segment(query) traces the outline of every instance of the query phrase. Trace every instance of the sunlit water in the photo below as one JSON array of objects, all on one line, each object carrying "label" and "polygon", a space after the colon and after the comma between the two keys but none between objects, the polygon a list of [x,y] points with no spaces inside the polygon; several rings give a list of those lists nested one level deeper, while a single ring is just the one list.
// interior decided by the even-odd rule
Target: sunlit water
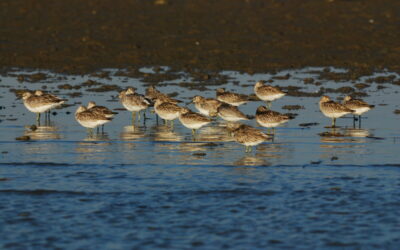
[{"label": "sunlit water", "polygon": [[[334,131],[324,127],[330,124],[330,120],[321,114],[318,107],[319,97],[285,97],[273,103],[273,111],[298,113],[296,118],[277,130],[274,141],[261,144],[250,153],[244,153],[244,147],[231,139],[220,119],[199,130],[194,141],[190,131],[176,121],[173,129],[156,122],[155,115],[147,111],[147,120],[132,128],[130,112],[120,110],[112,122],[106,125],[104,134],[89,135],[75,120],[73,115],[80,102],[85,105],[91,100],[114,109],[122,107],[117,98],[118,92],[88,92],[84,89],[60,90],[56,86],[67,83],[75,86],[89,79],[122,87],[135,86],[141,94],[149,84],[135,78],[112,76],[109,80],[90,76],[61,76],[50,73],[51,78],[38,83],[19,82],[14,75],[3,75],[0,84],[1,105],[0,139],[0,248],[43,248],[68,247],[84,249],[93,248],[213,248],[227,247],[236,249],[342,247],[352,248],[367,247],[394,248],[400,244],[400,185],[399,116],[392,112],[399,108],[398,85],[382,84],[387,88],[378,90],[374,83],[364,91],[370,95],[364,99],[377,107],[365,115],[361,128],[353,128],[352,119],[338,119],[339,128]],[[69,99],[68,104],[77,104],[57,111],[57,115],[51,117],[50,125],[43,125],[33,132],[28,127],[35,122],[35,115],[27,111],[22,104],[9,89],[39,89],[44,85],[52,92]],[[302,79],[318,77],[310,71],[322,69],[305,69],[281,72],[277,75],[292,74],[289,79],[274,79],[273,85],[302,87],[305,92],[318,92],[321,87],[339,88],[353,83],[321,80],[322,86],[304,84]],[[180,79],[159,83],[158,89],[167,93],[178,92],[177,98],[194,110],[193,104],[188,104],[192,96],[200,94],[212,98],[220,85],[210,85],[206,91],[184,88],[180,82],[193,80],[184,74]],[[252,94],[255,81],[271,79],[272,75],[249,75],[232,72],[223,72],[229,77],[228,83],[221,86],[240,93]],[[261,102],[254,101],[240,107],[245,114],[253,115]],[[302,105],[304,109],[288,111],[282,109],[282,105]],[[340,133],[340,137],[325,137],[318,135],[324,132]],[[21,135],[31,136],[31,142],[15,141]],[[70,98],[67,93],[82,92],[82,97]],[[298,124],[319,122],[316,126],[302,127]],[[150,69],[142,69],[150,74],[155,73]],[[335,98],[344,94],[328,94]],[[247,123],[256,126],[255,120]],[[367,77],[357,80],[362,83]]]}]

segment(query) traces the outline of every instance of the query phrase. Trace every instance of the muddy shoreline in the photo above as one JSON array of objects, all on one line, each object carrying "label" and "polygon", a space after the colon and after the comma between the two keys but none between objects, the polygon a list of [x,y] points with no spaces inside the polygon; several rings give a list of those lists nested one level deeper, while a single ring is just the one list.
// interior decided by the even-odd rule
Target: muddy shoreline
[{"label": "muddy shoreline", "polygon": [[176,70],[191,71],[195,69],[214,72],[229,70],[251,73],[262,72],[271,72],[282,69],[312,66],[330,66],[347,68],[359,75],[363,75],[386,68],[393,71],[400,72],[400,32],[398,28],[400,21],[400,4],[397,0],[368,1],[349,0],[275,1],[250,0],[244,1],[221,0],[217,1],[205,0],[128,1],[124,0],[51,1],[22,0],[24,1],[2,1],[0,20],[2,24],[0,44],[0,68],[5,69],[12,67],[49,69],[59,72],[85,74],[103,68],[136,68],[144,66],[167,65]]}]

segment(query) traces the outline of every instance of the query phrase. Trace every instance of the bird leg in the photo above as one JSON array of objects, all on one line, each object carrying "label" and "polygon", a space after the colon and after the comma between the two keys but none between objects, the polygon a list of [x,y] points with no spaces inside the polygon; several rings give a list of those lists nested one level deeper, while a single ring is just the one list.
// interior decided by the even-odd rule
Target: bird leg
[{"label": "bird leg", "polygon": [[192,129],[192,135],[194,142],[196,140],[195,135],[196,135],[195,132],[196,134],[196,129]]},{"label": "bird leg", "polygon": [[37,117],[36,120],[38,127],[40,124],[40,113],[37,113]]},{"label": "bird leg", "polygon": [[335,128],[336,120],[336,118],[333,118],[332,121],[332,128]]},{"label": "bird leg", "polygon": [[93,133],[93,128],[87,128],[87,131],[90,137]]},{"label": "bird leg", "polygon": [[137,120],[139,123],[140,119],[140,110],[138,113],[138,118]]},{"label": "bird leg", "polygon": [[132,112],[132,125],[134,128],[136,117],[136,112]]},{"label": "bird leg", "polygon": [[361,116],[360,114],[358,120],[359,118],[359,129],[361,129]]}]

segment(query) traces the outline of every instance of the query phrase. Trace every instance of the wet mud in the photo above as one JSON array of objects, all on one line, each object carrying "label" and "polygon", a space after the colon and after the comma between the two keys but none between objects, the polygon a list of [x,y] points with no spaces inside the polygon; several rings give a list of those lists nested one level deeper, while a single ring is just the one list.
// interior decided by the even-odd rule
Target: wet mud
[{"label": "wet mud", "polygon": [[[2,1],[0,5],[1,13],[0,66],[3,70],[10,67],[50,69],[58,72],[79,73],[90,73],[101,68],[128,68],[137,69],[142,66],[168,65],[176,71],[193,71],[198,68],[208,72],[218,72],[222,70],[234,70],[251,74],[259,72],[270,72],[290,68],[302,68],[306,66],[335,66],[349,69],[348,73],[339,74],[327,71],[320,77],[341,80],[354,80],[373,71],[387,68],[398,73],[400,62],[399,31],[398,26],[400,19],[400,2],[395,0],[369,0],[361,1],[351,0],[273,1],[251,0],[242,1],[222,0],[218,1],[204,0],[187,1],[183,0],[153,1],[97,0],[79,1],[23,0],[21,1]],[[21,76],[19,80],[34,82],[46,77],[40,74],[32,77]],[[202,81],[208,81],[212,74],[207,73],[198,75]],[[310,81],[305,79],[305,83],[318,84],[318,81]],[[146,77],[149,82],[158,80]],[[171,73],[163,77],[174,77]],[[103,72],[102,78],[109,77]]]}]

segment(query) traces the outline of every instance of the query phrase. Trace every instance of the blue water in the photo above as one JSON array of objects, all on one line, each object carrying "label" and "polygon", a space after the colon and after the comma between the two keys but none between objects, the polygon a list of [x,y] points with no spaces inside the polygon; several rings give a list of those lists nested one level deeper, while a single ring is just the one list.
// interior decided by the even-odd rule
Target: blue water
[{"label": "blue water", "polygon": [[286,248],[319,248],[332,246],[355,248],[383,248],[396,249],[400,243],[399,224],[400,189],[399,166],[309,166],[305,167],[289,166],[259,167],[147,165],[108,165],[28,164],[18,165],[1,164],[2,175],[10,180],[1,183],[1,240],[3,248],[11,247],[16,249],[37,248],[64,248],[85,249],[108,248],[118,249],[135,248],[145,249],[156,248],[187,249],[194,248],[233,248],[237,249]]},{"label": "blue water", "polygon": [[[0,249],[151,249],[158,248],[181,249],[267,249],[281,248],[294,249],[336,248],[343,249],[397,249],[400,243],[400,159],[398,142],[400,138],[399,119],[392,111],[398,108],[398,87],[387,84],[387,88],[378,92],[374,83],[367,91],[370,96],[364,99],[378,107],[368,113],[361,129],[353,129],[351,119],[339,119],[341,137],[320,137],[318,133],[330,131],[324,127],[331,122],[321,115],[317,107],[318,98],[305,98],[285,97],[273,104],[273,108],[279,112],[284,104],[300,104],[306,108],[295,112],[300,115],[278,130],[275,140],[260,145],[250,153],[244,153],[244,147],[232,141],[219,120],[200,130],[195,142],[191,136],[191,132],[176,122],[173,130],[157,123],[153,114],[147,114],[150,119],[135,128],[129,125],[131,115],[121,110],[112,123],[106,125],[105,134],[90,136],[73,120],[73,114],[79,102],[94,100],[99,104],[115,108],[122,107],[115,99],[116,92],[101,93],[85,92],[83,97],[70,98],[69,102],[75,106],[59,110],[49,126],[41,126],[34,133],[27,128],[35,119],[9,91],[9,87],[36,89],[44,85],[54,92],[59,84],[69,83],[73,85],[95,77],[83,76],[66,76],[62,81],[53,79],[38,83],[19,83],[14,76],[3,76],[0,88],[1,112],[0,135]],[[252,87],[234,85],[233,81],[250,84],[259,79],[269,79],[270,75],[244,75],[233,72],[226,72],[231,78],[226,86],[239,92],[252,93]],[[290,71],[292,78],[273,82],[279,85],[298,85],[309,91],[318,91],[318,86],[303,86],[302,78],[316,76],[306,70]],[[124,86],[133,85],[142,93],[146,85],[139,79],[113,77],[109,80],[98,81]],[[199,91],[176,87],[171,80],[162,90],[168,92],[178,91],[185,102]],[[252,114],[260,102],[252,102],[240,108],[247,114]],[[323,82],[323,86],[345,86],[351,83]],[[26,142],[14,140],[20,135],[29,135],[33,140]],[[302,128],[299,123],[318,122],[317,126]],[[204,96],[213,96],[215,86],[209,87]],[[68,91],[62,90],[59,95],[65,97]]]}]

